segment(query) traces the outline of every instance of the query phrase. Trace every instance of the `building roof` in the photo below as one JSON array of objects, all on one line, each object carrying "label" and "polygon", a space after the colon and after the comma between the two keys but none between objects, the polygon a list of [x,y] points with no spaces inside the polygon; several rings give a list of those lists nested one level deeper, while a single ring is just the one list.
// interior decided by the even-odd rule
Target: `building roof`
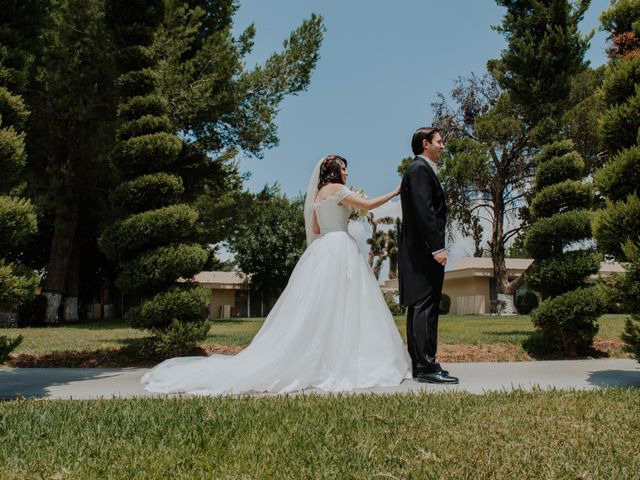
[{"label": "building roof", "polygon": [[195,275],[194,279],[195,283],[204,284],[239,285],[244,284],[247,276],[242,272],[207,271],[203,271]]},{"label": "building roof", "polygon": [[[481,257],[468,257],[457,259],[451,267],[445,271],[445,281],[453,279],[476,277],[493,277],[493,266],[491,258]],[[525,271],[531,264],[534,260],[530,259],[508,258],[505,261],[507,272],[510,277],[518,275]],[[606,276],[615,273],[622,273],[626,270],[617,262],[601,262],[599,274]],[[398,279],[388,279],[382,287],[383,292],[389,292],[398,290]]]},{"label": "building roof", "polygon": [[[487,257],[468,257],[457,259],[450,269],[446,272],[451,272],[459,270],[472,269],[493,269],[492,259]],[[505,263],[507,270],[526,270],[533,261],[532,259],[510,258],[505,259]]]},{"label": "building roof", "polygon": [[[486,276],[493,277],[493,266],[491,258],[481,257],[467,257],[456,260],[452,267],[445,272],[445,279],[460,278],[473,276],[477,277]],[[515,276],[521,274],[533,263],[532,259],[508,258],[504,261],[509,276]],[[606,276],[615,273],[622,273],[626,271],[623,266],[617,262],[601,262],[600,267],[599,274]]]}]

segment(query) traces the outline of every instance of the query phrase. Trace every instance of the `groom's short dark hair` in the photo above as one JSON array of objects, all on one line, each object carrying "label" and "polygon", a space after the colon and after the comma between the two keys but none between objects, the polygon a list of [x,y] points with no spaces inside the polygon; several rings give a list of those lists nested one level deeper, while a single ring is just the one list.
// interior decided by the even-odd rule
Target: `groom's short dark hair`
[{"label": "groom's short dark hair", "polygon": [[416,130],[412,137],[411,146],[414,155],[418,155],[424,152],[423,144],[423,140],[425,139],[431,143],[435,134],[439,132],[438,128],[434,127],[423,127]]}]

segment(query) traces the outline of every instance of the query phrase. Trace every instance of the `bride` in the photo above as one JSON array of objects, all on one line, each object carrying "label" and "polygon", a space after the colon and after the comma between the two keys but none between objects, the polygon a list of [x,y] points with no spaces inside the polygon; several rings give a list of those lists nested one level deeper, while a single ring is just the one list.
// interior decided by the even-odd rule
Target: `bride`
[{"label": "bride", "polygon": [[329,155],[318,162],[311,177],[305,203],[305,223],[308,246],[293,271],[287,285],[258,333],[246,348],[235,356],[215,355],[208,357],[179,357],[164,361],[145,374],[141,381],[149,391],[165,393],[180,392],[199,395],[235,394],[245,392],[288,392],[311,388],[327,391],[343,391],[380,386],[394,386],[411,377],[410,360],[377,282],[354,240],[347,232],[348,220],[354,209],[370,210],[384,204],[399,193],[399,188],[376,199],[365,199],[345,187],[347,161],[338,155]]}]

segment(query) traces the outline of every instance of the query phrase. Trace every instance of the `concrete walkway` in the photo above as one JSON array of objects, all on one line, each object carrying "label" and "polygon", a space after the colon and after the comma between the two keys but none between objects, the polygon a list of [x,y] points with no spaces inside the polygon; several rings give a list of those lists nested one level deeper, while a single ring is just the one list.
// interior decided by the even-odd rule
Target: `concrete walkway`
[{"label": "concrete walkway", "polygon": [[[353,393],[374,393],[463,391],[477,393],[497,390],[508,391],[515,389],[577,389],[584,390],[611,386],[640,387],[640,366],[635,360],[622,359],[483,363],[449,363],[444,367],[461,379],[460,385],[448,386],[419,383],[412,380],[406,380],[398,387],[363,389]],[[148,369],[135,368],[111,369],[107,368],[9,368],[0,370],[0,398],[13,399],[17,397],[69,399],[123,398],[159,396],[144,390],[140,384],[140,379]],[[325,393],[313,389],[299,393]]]}]

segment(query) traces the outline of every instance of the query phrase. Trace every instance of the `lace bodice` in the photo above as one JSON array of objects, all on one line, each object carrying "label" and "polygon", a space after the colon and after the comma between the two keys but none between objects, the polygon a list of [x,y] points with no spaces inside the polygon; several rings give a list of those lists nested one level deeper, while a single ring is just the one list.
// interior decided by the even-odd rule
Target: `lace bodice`
[{"label": "lace bodice", "polygon": [[344,198],[354,193],[344,186],[333,194],[320,200],[315,202],[315,209],[316,215],[320,229],[320,235],[330,232],[337,231],[342,231],[346,232],[350,215],[351,215],[354,209],[348,206],[339,204]]}]

